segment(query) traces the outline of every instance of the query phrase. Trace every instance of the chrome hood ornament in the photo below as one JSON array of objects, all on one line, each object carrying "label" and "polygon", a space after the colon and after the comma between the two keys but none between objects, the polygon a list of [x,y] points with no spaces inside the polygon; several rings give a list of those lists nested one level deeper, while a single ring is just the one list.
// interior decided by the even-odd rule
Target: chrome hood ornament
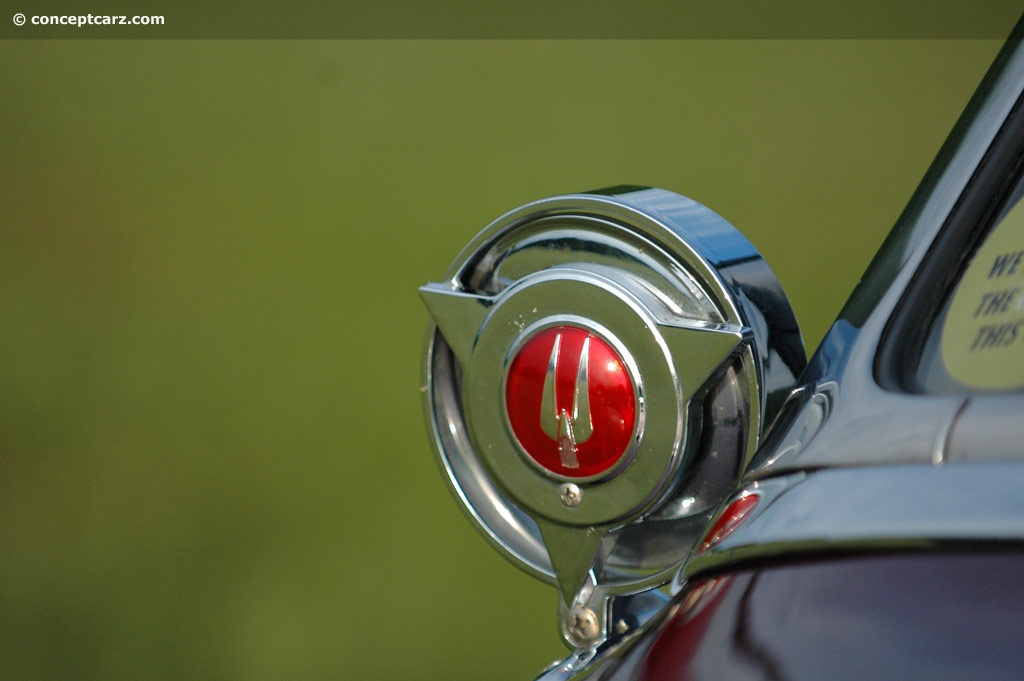
[{"label": "chrome hood ornament", "polygon": [[[558,445],[562,466],[566,469],[575,470],[580,468],[577,452],[577,445],[586,442],[593,433],[593,423],[591,418],[589,394],[590,390],[589,367],[590,347],[591,335],[586,336],[578,360],[578,368],[571,409],[567,410],[558,408],[558,393],[555,379],[558,372],[562,333],[558,332],[555,338],[543,386],[540,419],[541,426],[545,434]],[[518,395],[510,391],[505,395],[509,403],[519,399]],[[516,375],[523,370],[513,365],[509,370],[510,375]]]},{"label": "chrome hood ornament", "polygon": [[730,491],[803,364],[805,354],[792,311],[776,279],[753,246],[721,217],[695,201],[660,189],[622,187],[537,201],[513,211],[491,224],[462,251],[442,281],[419,290],[434,322],[426,348],[425,408],[439,461],[453,490],[480,531],[517,566],[559,587],[563,638],[572,646],[584,649],[633,630],[664,603],[664,590],[718,503]]}]

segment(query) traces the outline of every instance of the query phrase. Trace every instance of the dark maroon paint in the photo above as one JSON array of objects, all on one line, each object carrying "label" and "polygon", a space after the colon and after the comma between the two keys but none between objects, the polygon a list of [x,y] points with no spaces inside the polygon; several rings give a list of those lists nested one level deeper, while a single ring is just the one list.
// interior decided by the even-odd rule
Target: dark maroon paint
[{"label": "dark maroon paint", "polygon": [[916,553],[841,558],[743,571],[696,583],[656,635],[655,642],[632,651],[646,660],[623,659],[623,665],[640,669],[639,679],[646,681],[717,681],[740,679],[775,681],[878,681],[886,679],[933,681],[1024,679],[1024,551],[977,551],[968,553]]}]

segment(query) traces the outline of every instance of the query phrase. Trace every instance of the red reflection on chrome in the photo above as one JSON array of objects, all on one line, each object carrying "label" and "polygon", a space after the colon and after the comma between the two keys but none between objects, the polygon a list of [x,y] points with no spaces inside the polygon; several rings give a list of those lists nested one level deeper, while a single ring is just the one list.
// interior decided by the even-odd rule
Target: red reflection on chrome
[{"label": "red reflection on chrome", "polygon": [[518,352],[509,367],[505,395],[508,418],[515,436],[527,454],[546,471],[569,478],[585,478],[609,472],[628,450],[636,427],[637,407],[634,383],[623,360],[605,340],[582,328],[571,326],[561,326],[542,330],[528,340]]},{"label": "red reflection on chrome", "polygon": [[749,515],[760,499],[760,495],[755,493],[748,493],[731,502],[727,508],[716,521],[697,551],[704,552],[716,545],[733,532]]}]

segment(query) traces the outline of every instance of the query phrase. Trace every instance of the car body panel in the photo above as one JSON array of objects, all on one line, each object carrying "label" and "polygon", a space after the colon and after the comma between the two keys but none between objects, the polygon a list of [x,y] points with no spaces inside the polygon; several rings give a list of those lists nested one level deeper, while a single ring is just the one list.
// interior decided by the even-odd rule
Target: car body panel
[{"label": "car body panel", "polygon": [[661,584],[623,604],[608,603],[607,636],[573,640],[574,654],[543,672],[540,679],[625,679],[1018,678],[1024,663],[1024,621],[1017,606],[1024,590],[1024,495],[1024,448],[1013,418],[1024,412],[1024,392],[958,389],[934,390],[914,379],[929,333],[979,243],[1021,192],[1024,162],[1024,114],[1019,114],[1024,86],[1024,20],[1018,24],[888,238],[763,435],[758,450],[694,542],[670,586]]},{"label": "car body panel", "polygon": [[678,576],[673,612],[605,666],[592,665],[590,679],[754,679],[887,678],[915,679],[1018,678],[1023,664],[1024,621],[1019,611],[1024,560],[1024,441],[1013,425],[1024,411],[1024,393],[959,390],[930,395],[908,379],[922,350],[924,336],[974,250],[1009,199],[1024,157],[1024,125],[1017,114],[1024,85],[1024,51],[1019,24],[880,252],[811,360],[733,498],[758,495],[758,502],[706,550],[692,553]]},{"label": "car body panel", "polygon": [[677,577],[671,613],[588,662],[578,657],[541,678],[645,679],[1018,678],[1023,664],[1024,619],[1019,614],[1024,557],[1024,441],[1011,425],[1024,411],[1024,393],[980,393],[964,390],[929,395],[906,379],[918,361],[927,328],[1016,181],[1024,154],[1024,125],[1016,114],[1024,87],[1023,25],[1019,23],[878,255],[812,358],[731,499],[757,495],[759,501],[706,549],[692,552]]},{"label": "car body panel", "polygon": [[1019,548],[1011,551],[990,550],[943,553],[867,554],[745,570],[697,582],[671,618],[657,632],[652,648],[634,650],[642,662],[626,657],[619,667],[621,674],[609,672],[601,678],[651,681],[744,679],[774,681],[893,679],[938,681],[960,679],[1018,679],[1024,664],[1024,623],[1018,606],[1024,597],[1024,580],[1020,579],[1024,555]]}]

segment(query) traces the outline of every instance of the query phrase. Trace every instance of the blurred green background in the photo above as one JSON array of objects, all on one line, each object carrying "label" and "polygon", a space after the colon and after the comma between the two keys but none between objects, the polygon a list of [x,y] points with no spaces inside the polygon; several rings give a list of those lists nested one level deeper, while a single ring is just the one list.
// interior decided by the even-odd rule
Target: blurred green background
[{"label": "blurred green background", "polygon": [[0,43],[0,664],[3,679],[529,679],[563,651],[555,629],[556,592],[518,572],[477,536],[445,489],[425,435],[420,408],[420,355],[427,319],[415,289],[441,276],[466,241],[498,215],[534,198],[621,183],[650,184],[693,196],[735,223],[762,250],[786,288],[813,349],[907,200],[999,47],[997,41],[916,41],[12,42]]}]

